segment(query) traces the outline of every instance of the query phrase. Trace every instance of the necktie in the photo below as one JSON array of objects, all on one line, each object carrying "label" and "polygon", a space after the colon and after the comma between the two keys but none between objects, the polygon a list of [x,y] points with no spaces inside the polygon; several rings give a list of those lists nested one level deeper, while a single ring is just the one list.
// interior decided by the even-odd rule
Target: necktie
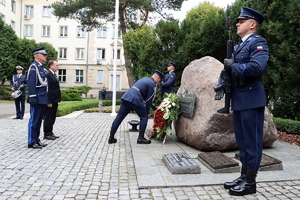
[{"label": "necktie", "polygon": [[54,72],[54,75],[58,81],[58,78],[56,74]]}]

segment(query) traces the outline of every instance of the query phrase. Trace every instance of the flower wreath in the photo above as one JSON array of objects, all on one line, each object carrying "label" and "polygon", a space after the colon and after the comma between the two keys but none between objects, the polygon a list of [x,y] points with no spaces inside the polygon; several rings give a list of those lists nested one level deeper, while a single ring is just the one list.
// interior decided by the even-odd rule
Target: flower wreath
[{"label": "flower wreath", "polygon": [[172,133],[171,126],[173,120],[177,118],[180,112],[178,100],[178,95],[174,93],[169,93],[163,100],[155,112],[154,117],[153,131],[156,136],[157,140],[165,137],[165,134],[170,134]]}]

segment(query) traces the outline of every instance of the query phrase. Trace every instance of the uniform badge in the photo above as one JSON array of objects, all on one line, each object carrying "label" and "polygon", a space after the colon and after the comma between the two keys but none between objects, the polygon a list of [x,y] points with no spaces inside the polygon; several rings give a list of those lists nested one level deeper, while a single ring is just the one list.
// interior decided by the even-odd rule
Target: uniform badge
[{"label": "uniform badge", "polygon": [[257,50],[263,50],[263,47],[261,46],[257,46]]}]

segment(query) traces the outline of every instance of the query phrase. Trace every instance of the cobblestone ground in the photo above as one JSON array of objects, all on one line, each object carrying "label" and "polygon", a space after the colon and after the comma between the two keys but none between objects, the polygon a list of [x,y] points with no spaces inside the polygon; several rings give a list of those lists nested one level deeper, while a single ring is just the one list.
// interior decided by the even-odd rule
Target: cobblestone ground
[{"label": "cobblestone ground", "polygon": [[20,120],[4,119],[0,119],[0,132],[1,136],[0,145],[0,199],[26,199],[35,200],[46,199],[44,200],[76,199],[80,200],[87,199],[151,199],[155,200],[214,199],[300,199],[300,181],[271,182],[259,183],[257,194],[240,197],[232,197],[228,193],[221,185],[188,187],[154,188],[139,189],[135,172],[134,162],[127,130],[130,128],[126,121],[137,117],[134,115],[129,115],[119,128],[116,134],[118,141],[115,145],[107,145],[109,131],[113,118],[108,114],[90,113],[81,115],[75,119],[66,119],[58,118],[55,127],[55,134],[61,137],[54,141],[41,141],[49,145],[41,150],[27,149],[27,127],[28,119]]}]

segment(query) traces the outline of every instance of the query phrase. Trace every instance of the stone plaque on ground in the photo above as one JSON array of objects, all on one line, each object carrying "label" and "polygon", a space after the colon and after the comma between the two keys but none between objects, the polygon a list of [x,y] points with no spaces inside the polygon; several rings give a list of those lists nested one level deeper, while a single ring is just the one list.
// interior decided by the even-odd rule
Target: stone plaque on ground
[{"label": "stone plaque on ground", "polygon": [[[282,161],[279,160],[263,153],[262,156],[261,162],[260,164],[259,171],[268,171],[283,170],[283,168]],[[237,153],[236,152],[235,156],[238,160],[239,158],[239,153]]]},{"label": "stone plaque on ground", "polygon": [[239,172],[240,170],[239,164],[231,158],[218,151],[213,151],[215,152],[208,152],[199,154],[198,157],[199,161],[214,173],[226,173]]},{"label": "stone plaque on ground", "polygon": [[200,174],[200,167],[187,153],[183,152],[178,152],[180,153],[174,153],[164,154],[163,157],[162,156],[164,162],[167,166],[169,170],[172,174]]}]

